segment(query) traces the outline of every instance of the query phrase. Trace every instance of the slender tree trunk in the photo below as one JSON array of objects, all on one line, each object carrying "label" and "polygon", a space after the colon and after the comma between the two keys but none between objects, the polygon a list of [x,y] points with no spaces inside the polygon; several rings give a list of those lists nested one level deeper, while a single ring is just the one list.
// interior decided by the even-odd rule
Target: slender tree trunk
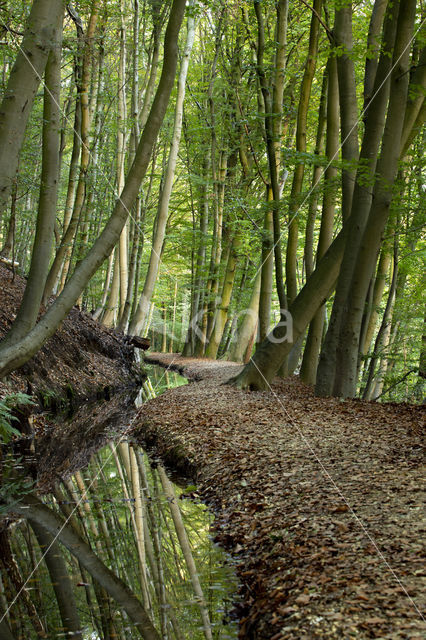
[{"label": "slender tree trunk", "polygon": [[[138,277],[139,265],[138,254],[141,238],[141,217],[142,207],[141,196],[138,195],[134,209],[134,214],[132,240],[132,246],[130,256],[126,297],[123,310],[120,319],[118,327],[126,333],[132,308],[132,298],[136,300],[138,293]],[[133,146],[132,153],[136,152],[136,143],[140,136],[139,117],[139,63],[140,57],[139,52],[140,46],[139,39],[140,23],[139,0],[134,0],[133,13],[133,41],[132,74],[133,74],[131,107],[133,124],[132,133]]]},{"label": "slender tree trunk", "polygon": [[256,330],[258,322],[258,317],[259,303],[261,284],[261,271],[259,269],[254,282],[252,295],[248,307],[244,312],[244,317],[241,325],[233,339],[229,353],[229,360],[234,361],[244,361],[244,356]]},{"label": "slender tree trunk", "polygon": [[155,223],[155,230],[148,269],[142,294],[136,311],[130,323],[129,334],[139,334],[145,322],[158,274],[162,249],[164,241],[169,209],[169,205],[181,136],[183,109],[183,103],[185,95],[185,89],[189,60],[195,36],[195,18],[190,16],[188,18],[186,43],[180,71],[178,86],[178,93],[176,101],[175,116],[173,138],[168,161],[167,168]]},{"label": "slender tree trunk", "polygon": [[206,350],[206,357],[215,358],[221,341],[227,317],[233,289],[235,277],[239,250],[241,238],[238,229],[232,240],[226,270],[224,277],[221,299],[215,315],[213,330]]},{"label": "slender tree trunk", "polygon": [[[326,155],[329,163],[325,171],[323,205],[320,233],[316,260],[320,260],[332,242],[335,209],[337,168],[330,162],[337,154],[339,146],[339,127],[338,123],[339,105],[339,93],[338,88],[337,65],[334,57],[329,59],[328,70],[327,127]],[[325,316],[325,304],[316,313],[310,325],[300,373],[302,380],[310,385],[315,383],[319,355],[322,339]]]},{"label": "slender tree trunk", "polygon": [[19,162],[19,157],[25,134],[26,126],[34,101],[50,52],[57,48],[60,29],[60,19],[63,15],[64,5],[60,0],[34,0],[25,30],[23,39],[11,71],[0,108],[0,211],[3,213],[15,178]]},{"label": "slender tree trunk", "polygon": [[63,633],[77,639],[83,639],[82,628],[74,597],[72,584],[59,546],[49,532],[37,523],[32,522],[32,527],[38,541],[49,572],[50,578],[57,600],[63,626]]},{"label": "slender tree trunk", "polygon": [[[296,137],[296,151],[302,154],[306,152],[307,118],[311,89],[316,67],[316,62],[318,49],[319,29],[320,24],[317,15],[321,15],[322,7],[322,0],[314,0],[311,22],[308,54],[301,86],[297,118]],[[304,173],[304,163],[297,163],[294,171],[289,210],[288,238],[287,242],[286,265],[287,303],[290,304],[297,297],[297,259],[298,237],[298,217],[297,213],[300,203],[300,194],[302,193]]]},{"label": "slender tree trunk", "polygon": [[80,172],[75,195],[74,205],[71,217],[49,273],[46,283],[43,297],[44,303],[49,298],[53,290],[59,272],[62,267],[59,289],[63,290],[70,266],[72,247],[83,207],[86,193],[86,180],[90,159],[89,137],[90,125],[89,94],[92,63],[92,46],[98,18],[99,0],[92,0],[91,13],[87,31],[84,37],[85,41],[83,55],[80,91],[81,121],[81,147]]},{"label": "slender tree trunk", "polygon": [[[287,309],[287,301],[284,288],[281,243],[281,236],[279,212],[280,194],[278,175],[275,134],[273,121],[274,117],[278,117],[282,114],[274,114],[270,88],[268,86],[263,61],[265,45],[264,20],[259,0],[254,0],[254,7],[256,15],[258,32],[257,49],[257,72],[263,98],[265,114],[265,133],[270,183],[273,196],[273,204],[272,208],[274,240],[275,273],[276,285],[281,309]],[[281,24],[276,25],[281,36],[281,43],[276,43],[285,47],[288,6],[288,2],[278,2],[277,9]],[[283,60],[282,53],[278,58]],[[277,99],[274,104],[279,104]]]},{"label": "slender tree trunk", "polygon": [[[363,395],[363,399],[370,400],[375,400],[380,396],[383,389],[384,381],[387,365],[387,359],[384,353],[389,344],[391,332],[393,307],[394,307],[398,275],[398,249],[397,240],[395,240],[394,249],[394,259],[392,279],[387,301],[381,324],[375,341],[373,354],[370,361],[368,378]],[[375,375],[376,364],[380,357],[380,362],[378,370]]]},{"label": "slender tree trunk", "polygon": [[0,252],[0,256],[5,258],[9,258],[15,244],[16,211],[17,191],[17,178],[13,182],[11,190],[11,205],[10,214],[7,233],[3,246]]},{"label": "slender tree trunk", "polygon": [[202,310],[204,302],[202,295],[204,278],[203,273],[205,268],[209,213],[208,196],[208,185],[207,181],[210,164],[210,154],[206,154],[203,164],[203,174],[202,172],[203,183],[200,191],[200,201],[199,208],[200,212],[199,233],[199,238],[197,255],[196,268],[191,299],[191,312],[187,336],[183,352],[183,355],[187,356],[192,355],[194,350],[196,334],[196,326],[199,331],[199,315]]},{"label": "slender tree trunk", "polygon": [[[312,179],[311,196],[309,200],[309,207],[306,225],[304,251],[304,256],[306,279],[310,276],[314,268],[314,231],[318,205],[319,195],[319,183],[322,176],[323,170],[320,164],[314,164]],[[314,154],[319,157],[323,154],[324,146],[324,132],[327,120],[327,100],[330,62],[324,73],[322,86],[315,148]]]},{"label": "slender tree trunk", "polygon": [[40,191],[36,230],[29,274],[23,298],[15,320],[11,329],[2,345],[3,349],[9,345],[13,345],[29,332],[35,325],[41,302],[45,281],[47,276],[54,237],[53,231],[56,213],[59,172],[59,152],[61,117],[60,106],[62,27],[63,18],[62,4],[58,3],[61,7],[52,16],[55,21],[53,33],[56,37],[46,65],[43,119],[42,164]]},{"label": "slender tree trunk", "polygon": [[[349,3],[336,10],[335,21],[333,32],[336,45],[341,48],[341,54],[337,58],[341,123],[342,159],[353,166],[359,157],[358,132],[358,111],[353,50],[352,21],[353,9],[351,1]],[[355,182],[356,168],[345,168],[342,172],[342,216],[343,222],[350,217]]]},{"label": "slender tree trunk", "polygon": [[168,500],[169,505],[175,528],[188,570],[193,587],[197,598],[197,603],[200,607],[200,611],[203,624],[204,633],[206,640],[213,640],[211,625],[205,599],[191,550],[188,538],[182,519],[182,517],[173,488],[167,476],[163,467],[159,465],[158,470],[163,489]]},{"label": "slender tree trunk", "polygon": [[[261,278],[259,304],[259,323],[258,340],[260,344],[269,332],[271,323],[270,319],[272,298],[273,284],[274,255],[273,250],[274,235],[273,234],[273,219],[272,212],[268,206],[266,210],[264,216],[262,244],[262,253]],[[268,205],[273,199],[272,189],[268,186],[267,188],[268,192],[267,199]]]},{"label": "slender tree trunk", "polygon": [[[210,266],[209,280],[207,284],[206,293],[205,311],[203,311],[202,322],[202,339],[197,340],[195,351],[196,356],[200,356],[204,354],[205,348],[213,330],[214,320],[217,304],[217,298],[219,287],[219,279],[220,267],[223,256],[224,225],[223,224],[226,179],[228,174],[228,157],[226,151],[220,153],[219,173],[216,180],[214,169],[213,176],[215,199],[215,214],[213,238],[212,244]],[[230,168],[233,169],[234,165],[234,156],[229,161]],[[212,170],[215,164],[212,161]]]},{"label": "slender tree trunk", "polygon": [[108,327],[113,327],[116,322],[118,313],[120,280],[119,259],[119,249],[117,246],[112,254],[114,257],[112,272],[112,276],[111,287],[109,291],[108,301],[102,319],[103,324]]},{"label": "slender tree trunk", "polygon": [[[124,1],[121,0],[121,6],[120,13],[121,17],[120,34],[120,55],[118,80],[119,84],[118,91],[118,122],[117,145],[117,191],[119,195],[122,192],[125,181],[126,128],[127,111],[126,98],[126,82],[125,78],[126,58],[126,36],[124,16],[126,11]],[[118,318],[120,321],[123,316],[127,296],[128,278],[128,221],[127,221],[120,235],[118,256],[119,276],[120,285],[119,290],[119,301]]]},{"label": "slender tree trunk", "polygon": [[376,327],[379,315],[379,306],[381,302],[391,261],[391,254],[387,242],[382,248],[372,291],[372,297],[365,319],[366,329],[360,347],[360,355],[364,357],[368,353]]}]

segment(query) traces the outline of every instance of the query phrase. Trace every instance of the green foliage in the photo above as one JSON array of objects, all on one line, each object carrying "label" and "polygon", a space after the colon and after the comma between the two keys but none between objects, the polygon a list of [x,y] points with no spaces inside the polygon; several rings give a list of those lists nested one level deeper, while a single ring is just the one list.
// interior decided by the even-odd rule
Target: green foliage
[{"label": "green foliage", "polygon": [[21,434],[11,423],[18,419],[12,414],[15,407],[26,405],[35,404],[29,395],[22,393],[14,393],[7,396],[2,400],[0,400],[0,443],[3,442],[7,443],[15,436],[21,436]]}]

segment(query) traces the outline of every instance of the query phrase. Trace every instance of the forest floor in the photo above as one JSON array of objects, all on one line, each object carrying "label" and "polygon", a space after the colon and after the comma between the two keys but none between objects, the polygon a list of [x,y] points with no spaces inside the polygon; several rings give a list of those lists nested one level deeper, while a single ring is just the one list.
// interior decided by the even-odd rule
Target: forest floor
[{"label": "forest floor", "polygon": [[182,372],[192,383],[169,391],[140,407],[130,434],[146,446],[172,469],[191,475],[197,483],[197,495],[214,510],[216,540],[231,553],[236,562],[242,592],[240,637],[273,640],[331,638],[337,639],[356,638],[416,639],[425,638],[424,610],[426,591],[424,556],[425,524],[422,519],[424,500],[422,433],[425,415],[424,407],[401,404],[385,404],[315,398],[311,389],[296,378],[275,381],[271,391],[253,392],[241,391],[222,383],[238,372],[237,364],[184,358],[175,354],[146,354],[146,360]]}]

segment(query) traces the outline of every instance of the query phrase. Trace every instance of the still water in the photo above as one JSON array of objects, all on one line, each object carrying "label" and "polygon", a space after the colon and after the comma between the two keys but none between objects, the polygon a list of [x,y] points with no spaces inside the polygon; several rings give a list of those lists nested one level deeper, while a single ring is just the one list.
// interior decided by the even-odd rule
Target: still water
[{"label": "still water", "polygon": [[[119,576],[144,606],[160,637],[165,640],[230,640],[237,637],[237,625],[230,615],[235,601],[238,585],[229,557],[212,542],[210,535],[212,516],[204,505],[188,497],[197,488],[190,485],[178,487],[172,483],[160,465],[152,465],[146,453],[138,446],[126,441],[112,442],[94,455],[86,468],[58,487],[54,495],[45,496],[44,501],[49,507],[64,516],[106,566]],[[66,629],[49,572],[31,527],[24,520],[15,526],[10,543],[21,577],[31,576],[27,583],[27,592],[34,605],[34,610],[26,603],[15,604],[10,610],[6,619],[17,640],[39,639],[32,617],[36,615],[49,638],[73,637]],[[85,640],[125,640],[142,637],[130,622],[126,614],[68,551],[60,548],[66,567],[64,582],[71,584],[73,605],[82,631],[76,636]],[[149,376],[141,390],[138,402],[142,402],[166,390],[187,383],[183,377],[155,366],[147,369]],[[0,597],[5,611],[11,587],[4,578],[0,583]]]}]

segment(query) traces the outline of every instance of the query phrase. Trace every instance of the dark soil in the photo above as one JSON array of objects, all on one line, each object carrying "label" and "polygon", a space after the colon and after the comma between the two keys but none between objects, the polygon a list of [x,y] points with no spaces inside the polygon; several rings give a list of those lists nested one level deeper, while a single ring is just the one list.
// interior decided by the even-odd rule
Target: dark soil
[{"label": "dark soil", "polygon": [[235,363],[189,359],[171,354],[148,354],[146,359],[183,372],[193,383],[169,391],[143,405],[133,423],[132,437],[145,444],[169,465],[192,474],[199,487],[197,493],[216,513],[216,540],[233,554],[242,586],[243,605],[240,610],[240,638],[273,640],[374,638],[419,640],[425,636],[424,610],[426,593],[424,510],[424,459],[423,455],[424,407],[401,404],[383,404],[315,397],[311,389],[295,378],[275,381],[270,391],[247,392],[222,384],[239,370]]},{"label": "dark soil", "polygon": [[[70,474],[88,462],[90,455],[109,439],[126,428],[134,411],[134,400],[142,380],[141,369],[134,363],[134,349],[125,340],[123,335],[100,325],[88,314],[73,308],[56,333],[31,360],[0,383],[0,399],[11,393],[20,391],[31,395],[35,403],[33,407],[18,407],[15,413],[20,422],[15,424],[28,439],[18,444],[27,456],[30,448],[33,454],[33,470],[39,481],[40,486],[47,488],[61,476]],[[1,292],[0,323],[0,339],[11,326],[23,294],[25,280],[18,275],[14,275],[9,268],[0,262],[0,288]]]}]

